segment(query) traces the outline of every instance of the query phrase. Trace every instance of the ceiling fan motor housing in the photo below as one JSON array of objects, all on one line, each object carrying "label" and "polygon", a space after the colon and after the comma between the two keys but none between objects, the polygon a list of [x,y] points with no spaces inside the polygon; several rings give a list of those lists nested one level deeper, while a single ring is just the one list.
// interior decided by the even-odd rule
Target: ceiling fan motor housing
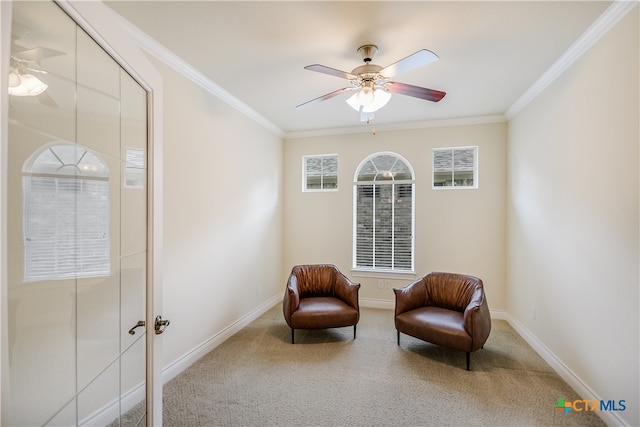
[{"label": "ceiling fan motor housing", "polygon": [[364,62],[367,63],[371,62],[373,57],[374,57],[378,50],[377,46],[373,45],[364,45],[360,47],[359,47],[357,51],[361,56]]}]

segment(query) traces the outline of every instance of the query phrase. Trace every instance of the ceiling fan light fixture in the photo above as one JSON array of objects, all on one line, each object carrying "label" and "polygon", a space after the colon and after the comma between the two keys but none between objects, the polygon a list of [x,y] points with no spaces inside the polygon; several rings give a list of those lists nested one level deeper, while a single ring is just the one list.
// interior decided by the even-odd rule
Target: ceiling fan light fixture
[{"label": "ceiling fan light fixture", "polygon": [[[31,74],[22,74],[18,75],[14,73],[10,73],[10,82],[8,90],[10,95],[21,96],[37,96],[44,92],[48,87],[48,85],[44,83],[36,77]],[[19,81],[18,86],[12,86],[12,77],[11,74],[15,74]],[[13,83],[17,81],[13,78]]]},{"label": "ceiling fan light fixture", "polygon": [[357,111],[360,111],[360,104],[357,98],[358,93],[356,93],[354,94],[346,100],[347,104]]},{"label": "ceiling fan light fixture", "polygon": [[374,103],[375,102],[375,98],[374,91],[369,87],[363,87],[356,95],[358,103],[363,106],[368,106]]},{"label": "ceiling fan light fixture", "polygon": [[386,91],[382,89],[376,89],[374,92],[374,101],[368,105],[363,106],[363,112],[374,112],[385,106],[389,101],[391,97],[391,93]]},{"label": "ceiling fan light fixture", "polygon": [[374,112],[385,106],[389,101],[392,94],[380,88],[373,90],[367,87],[363,87],[362,89],[350,97],[345,101],[355,110],[370,113]]},{"label": "ceiling fan light fixture", "polygon": [[16,72],[12,71],[11,71],[9,75],[9,88],[14,88],[20,86],[21,82],[21,80],[19,76]]}]

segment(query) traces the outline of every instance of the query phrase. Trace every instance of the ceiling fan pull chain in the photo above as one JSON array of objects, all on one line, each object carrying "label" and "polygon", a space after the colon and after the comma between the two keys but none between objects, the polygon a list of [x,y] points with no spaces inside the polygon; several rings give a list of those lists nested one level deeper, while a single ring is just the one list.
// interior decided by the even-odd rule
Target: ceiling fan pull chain
[{"label": "ceiling fan pull chain", "polygon": [[[374,125],[372,128],[372,135],[376,136],[376,130]],[[370,118],[368,117],[366,121],[367,126],[368,125],[372,123],[370,123]]]}]

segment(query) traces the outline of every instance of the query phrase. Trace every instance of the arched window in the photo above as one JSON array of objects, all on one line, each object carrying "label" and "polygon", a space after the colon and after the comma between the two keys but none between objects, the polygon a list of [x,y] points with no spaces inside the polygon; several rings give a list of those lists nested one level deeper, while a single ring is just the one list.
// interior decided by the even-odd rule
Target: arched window
[{"label": "arched window", "polygon": [[24,271],[25,281],[101,276],[110,274],[109,191],[109,171],[101,159],[86,147],[70,143],[53,143],[31,156],[23,166],[23,222],[24,244]]},{"label": "arched window", "polygon": [[354,230],[353,269],[360,270],[406,272],[413,272],[414,188],[414,176],[412,168],[407,161],[397,154],[389,152],[375,153],[363,161],[357,170],[354,181]]}]

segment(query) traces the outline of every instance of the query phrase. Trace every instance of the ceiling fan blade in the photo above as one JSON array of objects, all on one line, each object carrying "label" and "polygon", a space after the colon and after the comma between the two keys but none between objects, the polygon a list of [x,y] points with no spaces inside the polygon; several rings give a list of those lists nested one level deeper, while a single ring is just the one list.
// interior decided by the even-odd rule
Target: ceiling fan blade
[{"label": "ceiling fan blade", "polygon": [[380,74],[389,78],[410,71],[414,69],[434,62],[439,59],[438,55],[426,49],[422,49],[380,70]]},{"label": "ceiling fan blade", "polygon": [[45,105],[56,108],[59,106],[57,104],[49,94],[45,91],[37,96],[38,101]]},{"label": "ceiling fan blade", "polygon": [[39,47],[35,47],[37,48],[28,49],[16,52],[13,53],[13,57],[19,60],[30,62],[38,62],[42,59],[55,56],[63,55],[66,53],[49,48]]},{"label": "ceiling fan blade", "polygon": [[389,82],[386,87],[389,92],[394,93],[411,96],[414,97],[434,102],[438,102],[447,94],[441,91],[415,86],[403,83]]},{"label": "ceiling fan blade", "polygon": [[305,108],[311,105],[327,100],[346,92],[353,90],[354,88],[350,87],[346,87],[329,93],[296,106],[296,108]]},{"label": "ceiling fan blade", "polygon": [[347,72],[339,70],[329,67],[318,64],[315,64],[304,67],[304,68],[311,71],[314,71],[334,76],[341,78],[352,80],[353,79],[357,79],[357,76]]}]

